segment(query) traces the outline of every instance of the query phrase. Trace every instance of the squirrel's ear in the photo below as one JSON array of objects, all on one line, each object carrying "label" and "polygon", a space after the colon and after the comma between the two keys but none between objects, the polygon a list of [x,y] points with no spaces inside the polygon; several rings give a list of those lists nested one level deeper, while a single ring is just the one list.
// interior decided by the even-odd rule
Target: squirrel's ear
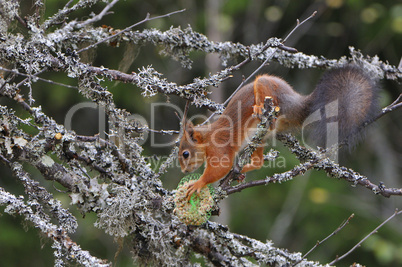
[{"label": "squirrel's ear", "polygon": [[194,124],[193,126],[192,122],[186,122],[184,130],[193,141],[197,143],[201,143],[202,141],[202,137],[201,133],[194,129]]},{"label": "squirrel's ear", "polygon": [[191,135],[192,140],[197,143],[202,143],[203,139],[201,133],[197,131],[196,132],[193,128],[193,131]]},{"label": "squirrel's ear", "polygon": [[194,141],[194,142],[198,143],[202,143],[203,140],[202,135],[199,131],[193,131],[193,135],[192,137]]}]

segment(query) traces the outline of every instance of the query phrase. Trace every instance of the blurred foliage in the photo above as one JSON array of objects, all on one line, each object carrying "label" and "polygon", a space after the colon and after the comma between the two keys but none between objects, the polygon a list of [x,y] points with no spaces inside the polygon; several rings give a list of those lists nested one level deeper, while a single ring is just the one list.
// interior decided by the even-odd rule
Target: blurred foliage
[{"label": "blurred foliage", "polygon": [[[211,29],[208,5],[208,1],[186,0],[177,1],[167,0],[119,1],[113,8],[114,13],[107,16],[95,25],[107,25],[117,29],[122,29],[145,18],[146,14],[157,15],[185,8],[185,12],[138,26],[137,30],[153,27],[163,30],[180,26],[184,28],[189,25],[196,31],[206,34],[212,30],[218,32],[221,41],[239,42],[247,45],[266,41],[270,37],[284,37],[294,27],[297,18],[304,19],[317,9],[318,13],[313,20],[293,34],[287,44],[306,54],[322,55],[327,58],[338,58],[348,54],[348,46],[353,46],[370,56],[376,55],[382,60],[398,66],[401,55],[402,33],[402,3],[394,0],[340,0],[280,1],[244,0],[218,1],[220,6],[217,19],[219,27]],[[312,171],[287,183],[249,189],[230,196],[227,223],[232,231],[262,240],[273,239],[275,245],[304,253],[333,231],[354,212],[355,216],[343,230],[316,249],[308,258],[326,263],[350,249],[397,208],[402,208],[402,199],[395,197],[388,199],[378,196],[363,188],[353,188],[347,182],[325,177],[323,172]],[[382,181],[389,187],[401,187],[402,124],[400,110],[384,117],[370,128],[364,141],[350,153],[341,156],[341,163],[353,168],[378,183]],[[111,69],[120,69],[126,72],[134,71],[143,66],[151,65],[169,80],[181,84],[189,83],[195,77],[208,75],[210,71],[205,62],[205,55],[199,52],[191,54],[194,63],[192,69],[183,69],[180,64],[159,54],[158,48],[153,45],[137,46],[123,43],[116,47],[101,45],[81,57],[96,66],[105,66]],[[53,262],[49,243],[20,218],[3,215],[0,219],[0,258],[3,266],[50,266]],[[396,217],[337,266],[350,266],[354,261],[369,266],[402,266],[402,218]],[[112,93],[117,105],[143,117],[156,129],[178,129],[178,120],[173,111],[166,108],[156,108],[152,114],[151,103],[170,101],[184,108],[184,101],[175,97],[158,96],[145,100],[133,85],[111,82],[104,82]],[[60,123],[64,123],[66,112],[76,104],[86,101],[75,89],[38,82],[33,91],[35,105],[41,105],[46,113]],[[94,226],[95,214],[88,214],[80,222],[79,231],[71,237],[96,256],[113,260],[120,245]],[[282,76],[299,91],[305,93],[311,92],[322,71],[310,70],[286,69],[272,62],[263,71]],[[296,158],[279,144],[273,148],[281,151],[280,157],[268,167],[248,174],[247,179],[255,179],[285,171],[297,164]],[[86,109],[73,118],[72,128],[80,134],[94,135],[99,131],[98,110]],[[239,84],[243,75],[247,76],[257,67],[258,63],[250,63],[219,88],[228,96]],[[381,97],[384,107],[401,93],[401,86],[393,82],[383,80]],[[6,169],[0,168],[0,185],[17,194],[23,190]],[[44,19],[63,7],[68,0],[47,0],[41,14]],[[182,176],[177,166],[164,175],[163,182],[168,189],[174,189]],[[41,179],[40,174],[34,174],[36,178],[69,207],[69,200],[64,193],[58,193],[56,189],[62,187]],[[73,13],[69,17],[79,19],[101,11],[105,4],[99,3],[92,8]],[[128,248],[130,240],[125,240],[126,244],[123,250],[117,257],[117,266],[131,266]],[[171,148],[154,148],[150,146],[150,136],[145,144],[145,155],[168,155]],[[52,73],[42,77],[66,84],[76,84],[62,73]],[[22,1],[22,17],[33,12],[30,1]],[[189,115],[208,112],[203,109],[196,109],[192,107]],[[12,31],[26,32],[20,24],[14,24]],[[156,136],[156,141],[163,142],[176,137]],[[73,211],[78,218],[83,217],[72,207]],[[0,104],[5,104],[6,100],[0,99]],[[22,93],[28,94],[28,89]]]}]

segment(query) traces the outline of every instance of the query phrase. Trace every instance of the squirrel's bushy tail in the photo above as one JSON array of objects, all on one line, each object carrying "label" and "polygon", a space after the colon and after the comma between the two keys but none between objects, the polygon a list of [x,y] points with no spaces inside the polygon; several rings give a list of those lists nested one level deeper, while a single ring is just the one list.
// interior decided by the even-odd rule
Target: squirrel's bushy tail
[{"label": "squirrel's bushy tail", "polygon": [[313,140],[316,145],[323,147],[328,147],[333,144],[346,141],[349,146],[353,146],[361,135],[361,131],[364,123],[372,119],[378,114],[380,110],[378,102],[378,88],[377,81],[372,78],[359,67],[354,65],[347,65],[347,66],[327,71],[320,80],[312,94],[307,97],[308,116],[304,122],[304,125],[308,132],[309,139]]}]

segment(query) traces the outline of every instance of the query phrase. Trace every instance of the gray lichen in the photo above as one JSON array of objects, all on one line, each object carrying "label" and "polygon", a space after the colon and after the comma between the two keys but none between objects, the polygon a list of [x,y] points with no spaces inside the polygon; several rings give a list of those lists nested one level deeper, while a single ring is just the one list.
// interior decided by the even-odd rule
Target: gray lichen
[{"label": "gray lichen", "polygon": [[[102,19],[94,14],[82,21],[68,19],[70,13],[89,7],[101,1],[95,0],[78,0],[70,3],[48,18],[40,18],[35,15],[27,16],[24,33],[9,29],[10,25],[17,20],[20,9],[18,1],[0,1],[0,63],[11,68],[1,67],[1,71],[11,73],[10,78],[0,78],[0,95],[7,98],[24,108],[24,118],[17,116],[12,107],[0,106],[0,159],[13,173],[16,178],[25,188],[25,195],[17,197],[0,187],[0,202],[7,214],[18,214],[29,221],[52,241],[56,267],[76,263],[85,266],[111,266],[108,262],[93,256],[84,250],[69,237],[79,226],[75,217],[24,169],[24,163],[37,169],[46,180],[56,181],[65,187],[71,199],[71,204],[83,213],[94,212],[99,216],[95,226],[116,238],[124,238],[132,241],[131,248],[135,260],[141,263],[174,266],[179,265],[191,265],[190,256],[194,254],[204,258],[206,262],[224,265],[259,265],[282,266],[300,262],[297,266],[320,266],[320,264],[302,259],[300,253],[292,253],[274,246],[271,241],[263,242],[232,233],[226,227],[210,221],[199,227],[190,228],[181,223],[173,213],[172,192],[163,188],[161,175],[169,171],[169,166],[176,158],[176,147],[156,173],[147,161],[140,143],[142,134],[150,129],[133,120],[130,113],[116,106],[112,94],[104,84],[106,80],[123,81],[137,86],[145,98],[159,94],[174,95],[189,100],[193,105],[221,113],[225,106],[210,100],[208,86],[216,87],[231,75],[236,68],[229,65],[242,60],[263,61],[272,56],[274,60],[287,67],[300,68],[335,67],[351,60],[359,61],[368,71],[379,77],[402,81],[401,71],[375,58],[370,58],[351,48],[351,57],[332,60],[301,53],[293,54],[275,49],[282,44],[278,38],[269,38],[265,44],[246,45],[229,42],[212,42],[204,35],[194,31],[191,27],[184,29],[172,27],[166,31],[151,29],[124,32],[112,41],[139,44],[150,44],[160,47],[160,53],[180,62],[186,69],[191,67],[190,53],[194,51],[219,54],[224,69],[204,77],[194,78],[191,83],[180,85],[170,81],[155,69],[146,64],[136,72],[129,74],[103,67],[98,67],[82,62],[78,48],[90,44],[94,44],[112,36],[121,30],[93,26],[93,22]],[[94,136],[81,136],[67,129],[45,113],[40,106],[33,106],[35,100],[32,93],[41,74],[49,71],[60,72],[77,81],[79,88],[72,86],[84,97],[102,107],[115,126],[111,127],[111,135],[123,130],[123,134],[119,135],[119,144]],[[287,181],[311,168],[323,169],[332,177],[346,180],[355,185],[363,185],[384,196],[398,193],[397,189],[391,189],[371,184],[366,177],[326,159],[324,153],[303,149],[294,138],[288,136],[281,140],[302,162],[292,170],[264,179],[262,183]],[[263,124],[256,138],[250,145],[250,154],[267,131]],[[23,84],[31,90],[26,103],[18,88]],[[32,4],[41,9],[46,4],[39,0]],[[277,152],[272,152],[265,156],[270,160],[277,156]],[[15,82],[13,76],[22,76],[23,82]],[[33,129],[36,134],[29,135],[25,128]],[[132,133],[137,133],[141,137],[133,137]],[[111,8],[112,2],[104,1]]]}]

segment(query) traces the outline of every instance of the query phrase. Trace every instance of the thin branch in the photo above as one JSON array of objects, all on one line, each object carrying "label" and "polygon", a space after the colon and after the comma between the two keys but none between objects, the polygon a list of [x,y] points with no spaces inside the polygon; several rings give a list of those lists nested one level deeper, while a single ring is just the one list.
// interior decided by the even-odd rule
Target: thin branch
[{"label": "thin branch", "polygon": [[24,20],[17,14],[16,13],[15,17],[18,21],[19,23],[23,25],[23,27],[27,28],[27,24],[25,20]]},{"label": "thin branch", "polygon": [[114,174],[107,171],[103,168],[95,163],[94,164],[94,160],[90,159],[89,157],[85,157],[80,155],[77,153],[67,149],[67,147],[64,147],[64,152],[66,157],[70,160],[75,159],[84,163],[88,166],[92,167],[95,170],[111,179],[113,178]]},{"label": "thin branch", "polygon": [[0,160],[2,160],[6,165],[10,165],[12,163],[10,161],[1,154],[0,155]]},{"label": "thin branch", "polygon": [[64,8],[68,8],[74,0],[70,0],[65,4]]},{"label": "thin branch", "polygon": [[[38,78],[37,75],[38,75],[48,70],[46,69],[48,68],[45,68],[40,71],[32,75],[25,76],[26,78],[24,79],[15,86],[18,88],[24,84],[26,82],[30,80],[31,80],[32,77]],[[8,70],[8,72],[12,71],[14,70]],[[20,75],[20,74],[21,73],[17,74]],[[5,69],[4,71],[6,71]],[[16,74],[15,72],[14,74]],[[23,76],[22,74],[21,76]]]},{"label": "thin branch", "polygon": [[279,112],[279,107],[273,106],[273,98],[267,96],[264,101],[264,109],[261,115],[261,122],[257,126],[257,130],[251,140],[244,149],[242,155],[240,155],[238,165],[240,172],[246,163],[250,158],[257,147],[261,145],[273,122],[276,118]]},{"label": "thin branch", "polygon": [[289,38],[298,28],[311,19],[317,14],[317,11],[314,11],[311,15],[300,23],[299,19],[298,21],[297,19],[297,23],[296,25],[293,29],[286,37],[283,41],[282,43],[284,44]]},{"label": "thin branch", "polygon": [[72,1],[68,1],[66,5],[51,17],[46,20],[41,26],[43,29],[47,29],[53,25],[63,22],[69,14],[75,11],[97,3],[99,0],[88,1],[84,0],[79,0],[78,2],[71,7],[68,6],[72,3]]},{"label": "thin branch", "polygon": [[85,21],[78,25],[76,26],[83,27],[87,25],[98,21],[102,19],[105,15],[109,14],[108,11],[120,0],[113,0],[113,1],[106,5],[106,7],[97,15]]},{"label": "thin branch", "polygon": [[399,214],[402,214],[402,210],[400,211],[399,212],[397,208],[394,213],[387,219],[378,226],[371,232],[359,242],[351,249],[340,257],[335,257],[337,258],[328,264],[331,265],[341,260],[353,252],[356,248],[360,247],[363,242],[368,238],[374,234],[377,233],[378,230],[389,221]]},{"label": "thin branch", "polygon": [[13,80],[14,80],[14,79],[16,75],[12,73],[12,74],[7,77],[2,84],[0,88],[0,94],[4,95],[3,94],[5,89],[5,85],[9,83]]},{"label": "thin branch", "polygon": [[[402,94],[400,94],[396,100],[392,103],[386,107],[382,109],[382,112],[376,117],[372,120],[375,121],[377,120],[386,114],[395,110],[402,107]],[[364,124],[368,124],[371,122],[368,122]]]},{"label": "thin branch", "polygon": [[139,128],[142,130],[160,134],[167,135],[179,134],[180,132],[181,131],[175,130],[162,130],[164,129],[158,130],[153,129],[146,127],[142,127],[144,128]]},{"label": "thin branch", "polygon": [[0,159],[11,169],[14,176],[21,182],[25,189],[26,194],[28,194],[31,199],[36,199],[41,202],[52,210],[52,214],[54,218],[56,218],[66,231],[70,232],[74,232],[78,226],[76,219],[69,211],[68,209],[63,208],[61,202],[54,199],[54,196],[50,193],[36,181],[32,179],[30,174],[24,170],[22,165],[17,162],[12,162],[4,157],[1,153],[0,155]]},{"label": "thin branch", "polygon": [[174,146],[167,158],[161,165],[158,170],[158,171],[157,175],[159,176],[166,172],[167,168],[173,164],[173,163],[177,158],[178,153],[179,149],[178,146]]},{"label": "thin branch", "polygon": [[31,106],[27,103],[26,103],[21,94],[20,94],[16,91],[12,92],[16,94],[12,95],[11,96],[10,92],[5,91],[3,90],[4,88],[5,82],[2,86],[2,87],[0,90],[0,94],[1,96],[5,96],[10,98],[14,100],[23,107],[23,109],[27,111],[31,114],[33,113]]},{"label": "thin branch", "polygon": [[[65,86],[63,87],[78,89],[78,87],[66,84],[61,83],[46,79],[36,76],[38,74],[33,75],[31,75],[19,72],[18,70],[13,70],[5,68],[4,68],[0,66],[0,70],[12,73],[18,75],[26,77],[29,79],[35,80],[35,79],[49,83],[54,85]],[[17,85],[21,85],[22,82],[21,82]],[[22,81],[26,81],[25,79]],[[40,73],[42,72],[37,73],[39,74]]]},{"label": "thin branch", "polygon": [[258,186],[266,185],[270,183],[283,182],[290,180],[295,177],[299,175],[302,175],[307,171],[313,168],[315,163],[307,162],[303,163],[296,166],[290,170],[279,174],[275,174],[264,179],[260,180],[256,180],[245,183],[242,183],[232,187],[226,187],[222,188],[226,193],[227,195],[242,191],[242,190],[253,187]]},{"label": "thin branch", "polygon": [[79,53],[80,53],[96,46],[126,32],[137,26],[149,21],[166,17],[185,11],[185,9],[181,9],[183,10],[180,10],[172,12],[162,15],[154,17],[151,18],[149,12],[143,20],[134,24],[115,34],[105,38],[91,45],[81,49],[76,52]]},{"label": "thin branch", "polygon": [[326,241],[330,238],[335,235],[347,225],[354,216],[354,214],[351,214],[342,224],[329,235],[327,237],[320,241],[317,241],[317,242],[307,253],[303,255],[302,259],[291,266],[294,266],[301,262],[301,260],[305,259],[306,257],[320,245]]}]

